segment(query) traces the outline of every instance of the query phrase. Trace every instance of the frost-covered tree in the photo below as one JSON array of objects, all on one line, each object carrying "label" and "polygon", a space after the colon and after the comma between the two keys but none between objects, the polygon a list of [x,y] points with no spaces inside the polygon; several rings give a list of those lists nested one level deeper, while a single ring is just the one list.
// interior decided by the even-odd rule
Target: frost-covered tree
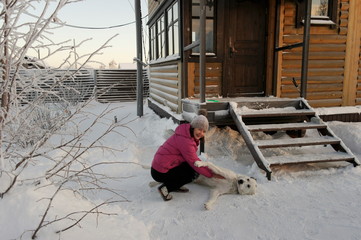
[{"label": "frost-covered tree", "polygon": [[[11,197],[11,191],[20,183],[29,182],[43,187],[51,186],[56,189],[51,196],[47,197],[48,204],[41,216],[31,235],[32,239],[36,237],[40,229],[48,225],[65,219],[74,223],[58,232],[64,231],[78,224],[84,216],[93,213],[100,214],[99,207],[115,201],[124,201],[125,199],[113,190],[107,188],[104,181],[107,177],[93,168],[103,164],[108,165],[117,163],[99,162],[88,162],[85,156],[88,151],[95,148],[99,148],[103,151],[114,150],[102,145],[101,139],[110,133],[117,133],[117,128],[128,127],[122,121],[114,122],[105,121],[103,118],[115,110],[106,108],[96,116],[86,111],[86,107],[93,101],[93,88],[78,88],[76,78],[83,73],[82,66],[76,65],[80,62],[86,63],[90,61],[93,55],[97,54],[106,47],[110,39],[93,52],[76,58],[68,56],[62,65],[55,69],[47,68],[43,63],[48,58],[62,51],[70,52],[74,46],[72,41],[56,42],[49,35],[54,28],[62,27],[63,23],[58,17],[59,12],[65,5],[80,1],[74,0],[1,0],[0,5],[1,24],[0,35],[0,96],[1,100],[0,123],[0,198]],[[119,196],[118,200],[107,201],[94,204],[93,208],[81,212],[80,216],[75,213],[53,219],[49,217],[53,202],[60,191],[71,191],[86,198],[85,192],[90,190],[107,191]],[[91,131],[101,125],[103,130],[96,137],[90,138]],[[41,59],[28,58],[29,52],[43,52]],[[30,179],[28,171],[37,172]],[[126,117],[119,117],[126,122]],[[80,68],[74,70],[75,65]]]}]

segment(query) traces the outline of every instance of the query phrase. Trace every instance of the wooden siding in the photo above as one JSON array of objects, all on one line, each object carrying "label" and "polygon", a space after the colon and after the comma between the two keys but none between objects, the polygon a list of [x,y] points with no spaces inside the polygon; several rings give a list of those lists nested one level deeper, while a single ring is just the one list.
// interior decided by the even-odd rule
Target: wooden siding
[{"label": "wooden siding", "polygon": [[[357,87],[356,104],[357,105],[361,105],[361,45],[360,48],[360,52],[359,65],[358,72]],[[360,40],[361,42],[361,39]]]},{"label": "wooden siding", "polygon": [[[310,39],[309,62],[307,92],[307,98],[310,104],[314,107],[326,107],[348,105],[355,105],[345,101],[345,91],[352,91],[355,96],[355,89],[350,88],[346,89],[347,85],[352,85],[355,77],[345,80],[345,67],[347,67],[347,57],[346,50],[352,51],[347,43],[348,39],[348,29],[350,13],[350,4],[349,0],[339,0],[338,18],[336,27],[312,25],[310,31],[311,35]],[[293,77],[300,86],[301,68],[302,48],[296,48],[283,51],[281,60],[282,66],[279,82],[280,83],[278,96],[283,97],[297,97],[300,95],[299,91],[292,82]],[[289,45],[303,41],[303,28],[295,28],[296,4],[292,0],[284,0],[283,18],[282,41],[283,45]]]},{"label": "wooden siding", "polygon": [[162,5],[160,4],[166,0],[156,0],[158,1],[152,0],[148,0],[148,12],[150,17],[154,14],[159,5]]},{"label": "wooden siding", "polygon": [[358,77],[359,67],[360,51],[361,23],[361,5],[360,1],[349,1],[349,8],[348,29],[350,29],[347,34],[346,58],[345,65],[344,84],[343,101],[343,105],[353,105],[357,104],[357,91]]},{"label": "wooden siding", "polygon": [[[221,95],[222,89],[222,63],[206,63],[206,97],[217,97]],[[200,82],[199,75],[200,77],[199,63],[188,63],[188,97],[199,97],[200,89]]]},{"label": "wooden siding", "polygon": [[150,82],[150,97],[154,100],[178,113],[181,111],[180,77],[181,76],[180,71],[180,62],[166,62],[168,63],[159,64],[150,66],[149,80]]},{"label": "wooden siding", "polygon": [[[356,105],[361,105],[361,29],[359,29],[359,40],[360,46],[359,53],[358,70],[357,78],[356,95]],[[358,12],[357,10],[359,17],[361,14],[361,7],[359,4],[358,7]],[[361,26],[361,16],[356,23],[358,25],[356,26]]]}]

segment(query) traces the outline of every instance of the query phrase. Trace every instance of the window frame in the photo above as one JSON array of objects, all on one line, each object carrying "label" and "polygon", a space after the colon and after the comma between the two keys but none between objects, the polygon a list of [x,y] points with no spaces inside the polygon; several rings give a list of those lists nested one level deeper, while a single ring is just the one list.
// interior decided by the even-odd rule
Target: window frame
[{"label": "window frame", "polygon": [[[206,25],[208,20],[212,20],[213,28],[212,41],[214,42],[212,43],[213,51],[211,52],[206,52],[206,55],[209,56],[217,56],[217,12],[217,1],[213,1],[213,16],[206,16]],[[189,37],[190,37],[190,42],[192,42],[192,36],[193,28],[192,30],[193,20],[196,19],[200,19],[200,17],[194,17],[193,14],[192,8],[193,0],[191,0],[190,3],[191,6],[190,7],[191,14],[190,15],[190,31],[191,33]],[[198,53],[193,51],[194,49],[193,50],[192,48],[190,56],[199,56],[199,51]],[[206,6],[207,8],[210,6]]]},{"label": "window frame", "polygon": [[[180,0],[173,0],[175,1],[164,2],[157,13],[155,13],[148,23],[149,27],[149,52],[151,61],[156,61],[160,59],[167,59],[171,56],[176,58],[180,57],[181,46],[180,21],[181,23],[180,14]],[[169,21],[168,16],[169,10],[174,11],[174,7],[176,4],[178,5],[176,9],[177,11],[177,19],[173,19]],[[171,39],[173,47],[172,46],[173,52],[169,53],[169,39]],[[153,27],[155,32],[155,38],[152,38],[152,31]],[[169,33],[173,34],[171,38],[169,37]],[[161,42],[163,42],[165,46],[161,46]],[[178,40],[175,40],[175,36],[177,36]],[[175,15],[172,13],[172,17]],[[178,25],[177,29],[175,26]]]},{"label": "window frame", "polygon": [[[168,38],[167,41],[167,48],[166,55],[168,56],[179,55],[180,50],[180,46],[179,45],[180,41],[179,26],[180,28],[179,21],[180,23],[179,16],[179,1],[174,1],[166,10],[166,16],[167,14],[166,22],[165,24],[167,28],[166,30]],[[172,13],[172,19],[169,19],[169,14],[170,10]],[[174,15],[176,9],[177,11],[177,17],[175,20]],[[170,52],[170,45],[172,45],[172,52]],[[173,36],[172,37],[170,41],[169,36]],[[175,5],[177,5],[177,7],[175,10]],[[176,38],[175,38],[177,35],[177,41]],[[168,33],[171,32],[171,34]],[[177,42],[178,44],[175,43]]]},{"label": "window frame", "polygon": [[156,31],[156,23],[155,23],[149,27],[149,54],[150,60],[155,60],[157,55],[157,48]]},{"label": "window frame", "polygon": [[[311,25],[328,25],[332,27],[336,27],[337,17],[337,13],[338,7],[337,9],[338,0],[328,0],[328,11],[327,16],[311,16]],[[297,7],[296,16],[296,28],[299,28],[303,26],[306,7],[306,1],[304,0],[296,0],[296,9]]]}]

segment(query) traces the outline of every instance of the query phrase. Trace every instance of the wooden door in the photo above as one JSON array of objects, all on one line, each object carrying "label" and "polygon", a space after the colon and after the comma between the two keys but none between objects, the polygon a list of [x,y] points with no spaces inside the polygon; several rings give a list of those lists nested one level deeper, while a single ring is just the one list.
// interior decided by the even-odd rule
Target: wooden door
[{"label": "wooden door", "polygon": [[225,42],[224,85],[223,94],[228,97],[247,96],[260,96],[264,95],[265,89],[265,58],[266,36],[267,0],[229,0],[228,13],[226,16],[226,32],[228,31]]}]

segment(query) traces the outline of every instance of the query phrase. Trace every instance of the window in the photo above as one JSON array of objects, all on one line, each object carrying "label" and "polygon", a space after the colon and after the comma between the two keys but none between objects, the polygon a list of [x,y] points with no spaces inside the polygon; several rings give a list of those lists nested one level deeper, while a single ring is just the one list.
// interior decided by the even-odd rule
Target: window
[{"label": "window", "polygon": [[179,5],[178,1],[174,1],[169,3],[155,15],[157,16],[152,22],[149,29],[150,47],[150,59],[153,60],[173,55],[179,55],[179,18]]},{"label": "window", "polygon": [[[311,24],[314,25],[335,25],[337,18],[337,4],[338,0],[310,0],[312,1],[311,10]],[[297,0],[297,18],[296,27],[301,27],[304,20],[305,10],[306,6],[305,5],[306,1],[304,0]]]},{"label": "window", "polygon": [[160,18],[157,22],[157,42],[158,46],[157,47],[157,58],[161,58],[165,57],[165,32],[164,19],[164,15],[160,17]]},{"label": "window", "polygon": [[[206,53],[209,54],[215,54],[215,40],[214,36],[215,28],[215,21],[214,4],[206,6]],[[199,40],[200,14],[199,16],[200,10],[200,0],[192,0],[192,42]],[[199,47],[197,47],[192,49],[192,53],[199,53]]]},{"label": "window", "polygon": [[328,17],[328,4],[329,0],[312,0],[311,16],[316,16]]},{"label": "window", "polygon": [[178,9],[178,2],[176,2],[168,9],[167,18],[168,39],[168,54],[166,55],[174,55],[179,53],[179,28]]},{"label": "window", "polygon": [[151,60],[155,60],[157,57],[157,53],[156,55],[157,50],[156,43],[157,42],[156,39],[156,26],[155,24],[151,27],[150,28],[150,58]]}]

